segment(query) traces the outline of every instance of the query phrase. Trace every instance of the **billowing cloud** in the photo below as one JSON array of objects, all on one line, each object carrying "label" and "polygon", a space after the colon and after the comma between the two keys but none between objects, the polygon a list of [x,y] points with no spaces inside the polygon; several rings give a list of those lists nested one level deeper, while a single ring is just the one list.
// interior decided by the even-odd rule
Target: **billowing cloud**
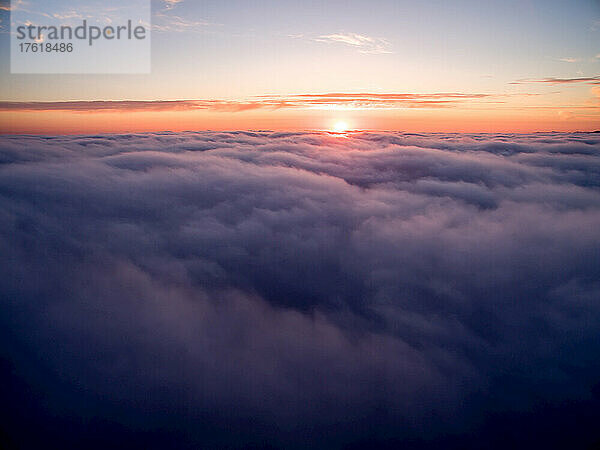
[{"label": "billowing cloud", "polygon": [[3,438],[26,448],[109,448],[406,448],[472,448],[583,447],[598,438],[600,361],[600,139],[599,133],[511,135],[364,133],[337,135],[325,133],[204,132],[60,137],[8,136],[0,138],[0,360]]}]

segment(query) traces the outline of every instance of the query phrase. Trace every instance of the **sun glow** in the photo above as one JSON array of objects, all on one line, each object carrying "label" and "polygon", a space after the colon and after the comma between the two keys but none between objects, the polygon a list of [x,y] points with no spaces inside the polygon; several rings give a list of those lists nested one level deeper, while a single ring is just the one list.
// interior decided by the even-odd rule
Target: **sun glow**
[{"label": "sun glow", "polygon": [[336,122],[333,128],[333,131],[341,133],[342,132],[344,132],[348,130],[348,125],[346,122],[342,121],[337,121],[339,122]]}]

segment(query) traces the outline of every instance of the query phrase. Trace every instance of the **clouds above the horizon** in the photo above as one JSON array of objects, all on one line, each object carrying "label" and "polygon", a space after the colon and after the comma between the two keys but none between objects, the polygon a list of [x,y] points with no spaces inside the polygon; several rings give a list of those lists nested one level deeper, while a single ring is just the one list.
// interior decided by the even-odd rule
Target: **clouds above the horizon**
[{"label": "clouds above the horizon", "polygon": [[[0,102],[0,111],[59,111],[82,112],[153,111],[170,111],[207,110],[227,112],[238,112],[259,109],[276,109],[325,108],[338,107],[364,109],[377,108],[391,109],[396,108],[432,108],[449,107],[470,102],[480,102],[495,97],[489,94],[477,93],[366,93],[327,93],[321,94],[271,95],[256,96],[246,100],[164,100],[80,101],[36,102]],[[495,103],[502,101],[494,98]]]},{"label": "clouds above the horizon", "polygon": [[152,30],[161,33],[205,33],[215,24],[201,18],[192,19],[190,15],[182,12],[175,16],[174,10],[183,4],[184,0],[161,0],[162,8],[156,8],[153,13]]},{"label": "clouds above the horizon", "polygon": [[536,109],[541,110],[589,110],[591,114],[596,114],[596,94],[594,89],[596,82],[582,81],[595,79],[577,79],[579,83],[588,83],[593,85],[590,99],[585,103],[568,105],[526,104],[518,99],[544,96],[539,93],[524,92],[505,94],[495,94],[480,92],[385,93],[361,92],[352,93],[344,92],[291,94],[287,95],[260,95],[238,99],[137,100],[26,101],[0,101],[0,112],[50,112],[55,111],[75,113],[161,112],[204,111],[234,113],[257,110],[274,111],[290,109],[301,110],[383,110],[406,109],[436,109],[445,108],[466,110],[476,108],[485,108],[497,110],[502,107],[514,110]]},{"label": "clouds above the horizon", "polygon": [[1,0],[0,3],[0,11],[11,11],[16,9],[20,7],[24,3],[23,0]]},{"label": "clouds above the horizon", "polygon": [[355,33],[333,33],[335,34],[322,35],[314,39],[317,42],[321,42],[331,44],[341,44],[355,48],[359,53],[372,54],[387,54],[392,53],[390,42],[384,39],[372,37]]},{"label": "clouds above the horizon", "polygon": [[171,9],[184,1],[182,0],[163,0],[166,9]]},{"label": "clouds above the horizon", "polygon": [[[11,437],[27,444],[55,440],[65,446],[118,444],[154,448],[178,444],[181,448],[265,446],[288,448],[399,445],[408,438],[426,448],[494,448],[494,439],[502,435],[497,448],[531,443],[583,445],[598,437],[587,424],[597,422],[600,343],[600,137],[599,133],[510,135],[366,133],[228,133],[202,132],[62,137],[0,137],[0,356],[7,362],[0,366]],[[503,430],[507,422],[514,432],[507,436]]]},{"label": "clouds above the horizon", "polygon": [[164,13],[158,12],[154,14],[154,19],[152,25],[152,30],[158,32],[170,32],[174,33],[193,32],[205,32],[212,24],[203,20],[190,20],[183,17]]},{"label": "clouds above the horizon", "polygon": [[584,77],[564,78],[560,78],[550,77],[538,79],[523,79],[514,81],[509,84],[526,84],[531,83],[554,84],[577,84],[582,83],[595,85],[600,83],[600,76],[596,76],[592,77]]}]

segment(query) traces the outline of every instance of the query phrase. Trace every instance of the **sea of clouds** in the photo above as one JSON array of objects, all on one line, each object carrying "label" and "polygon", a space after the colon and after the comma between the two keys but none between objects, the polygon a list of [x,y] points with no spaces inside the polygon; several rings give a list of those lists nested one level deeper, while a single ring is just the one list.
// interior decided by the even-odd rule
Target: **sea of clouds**
[{"label": "sea of clouds", "polygon": [[465,135],[461,134],[201,132],[52,137],[4,136],[0,140],[0,393],[3,405],[1,443],[30,448],[240,448],[515,448],[583,446],[599,442],[600,400],[600,134]]}]

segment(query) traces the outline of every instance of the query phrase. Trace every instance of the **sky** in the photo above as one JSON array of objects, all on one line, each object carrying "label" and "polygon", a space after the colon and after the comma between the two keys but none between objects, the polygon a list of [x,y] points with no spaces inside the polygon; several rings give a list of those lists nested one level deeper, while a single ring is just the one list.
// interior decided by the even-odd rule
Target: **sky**
[{"label": "sky", "polygon": [[[46,0],[44,12],[31,7],[36,0],[0,0],[0,399],[0,448],[40,449],[343,449],[472,450],[600,448],[600,97],[600,1],[322,1],[152,0],[151,71],[137,74],[11,74],[10,18],[34,13],[37,19],[73,22],[99,15],[103,23],[117,23],[131,12],[121,7],[145,0],[86,0],[74,11],[67,0]],[[133,42],[132,55],[106,41],[94,43],[93,70],[145,67],[144,42]]]},{"label": "sky", "polygon": [[[11,5],[3,0],[0,7],[0,133],[69,133],[216,129],[330,129],[342,121],[351,129],[462,132],[592,131],[600,127],[600,4],[597,0],[563,1],[357,1],[230,1],[152,0],[152,69],[148,75],[10,75],[9,29]],[[60,12],[64,2],[56,0],[47,4]],[[27,8],[27,0],[14,1],[13,8]]]}]

